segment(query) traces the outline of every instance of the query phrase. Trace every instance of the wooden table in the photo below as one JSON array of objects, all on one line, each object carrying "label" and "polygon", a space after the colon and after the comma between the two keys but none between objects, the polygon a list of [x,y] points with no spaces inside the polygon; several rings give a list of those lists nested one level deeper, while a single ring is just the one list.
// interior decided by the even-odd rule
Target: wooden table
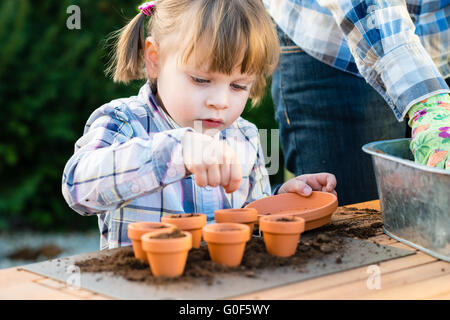
[{"label": "wooden table", "polygon": [[[450,263],[440,260],[401,243],[383,234],[369,239],[378,243],[400,248],[413,249],[417,252],[413,255],[394,259],[377,264],[379,275],[379,287],[376,281],[368,281],[369,277],[376,277],[375,273],[366,266],[328,275],[321,277],[240,296],[233,299],[262,299],[266,300],[285,299],[450,299]],[[66,285],[66,283],[24,270],[19,267],[0,270],[0,299],[82,299],[86,300],[97,299],[113,299],[84,289],[76,289]],[[380,211],[379,200],[352,205],[352,207],[376,209]],[[332,219],[351,219],[352,215],[335,217]]]}]

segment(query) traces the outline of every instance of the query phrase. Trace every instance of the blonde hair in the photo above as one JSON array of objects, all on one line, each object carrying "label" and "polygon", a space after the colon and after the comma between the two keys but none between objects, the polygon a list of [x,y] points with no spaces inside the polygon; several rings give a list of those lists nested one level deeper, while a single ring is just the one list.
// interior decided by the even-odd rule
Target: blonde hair
[{"label": "blonde hair", "polygon": [[[242,73],[255,75],[256,79],[251,88],[250,95],[252,105],[256,105],[263,97],[267,79],[274,71],[278,62],[279,52],[279,45],[274,26],[263,5],[261,0],[158,0],[149,21],[147,28],[147,34],[152,36],[159,45],[159,62],[163,60],[165,51],[182,49],[181,62],[185,64],[194,53],[197,61],[209,61],[208,71],[230,74],[235,67],[240,64]],[[111,39],[116,39],[112,62],[106,70],[107,74],[113,74],[113,81],[126,83],[131,80],[146,78],[144,63],[145,33],[144,29],[146,16],[142,13],[138,13],[125,27],[114,33]],[[208,52],[197,50],[201,41],[208,45],[201,48],[207,48]]]}]

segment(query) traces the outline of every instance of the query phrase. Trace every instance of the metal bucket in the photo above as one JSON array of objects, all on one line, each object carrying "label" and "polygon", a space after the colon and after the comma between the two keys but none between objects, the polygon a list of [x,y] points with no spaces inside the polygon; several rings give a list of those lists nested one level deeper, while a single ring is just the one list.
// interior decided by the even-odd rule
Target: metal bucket
[{"label": "metal bucket", "polygon": [[413,156],[409,148],[411,139],[396,139],[369,143],[362,147],[363,151],[372,155],[378,190],[383,217],[383,229],[386,234],[397,240],[442,260],[450,262],[450,170],[438,169],[418,164],[413,161]]}]

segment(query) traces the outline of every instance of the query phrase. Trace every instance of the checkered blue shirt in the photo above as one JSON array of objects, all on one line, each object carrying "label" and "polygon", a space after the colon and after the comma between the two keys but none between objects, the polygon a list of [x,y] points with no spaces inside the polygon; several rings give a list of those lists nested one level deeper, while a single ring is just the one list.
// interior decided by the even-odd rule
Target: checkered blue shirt
[{"label": "checkered blue shirt", "polygon": [[401,121],[410,107],[420,101],[433,95],[450,91],[444,79],[450,76],[450,0],[263,0],[267,10],[279,27],[305,52],[323,62],[336,68],[362,77],[381,94],[391,107],[397,119]]},{"label": "checkered blue shirt", "polygon": [[216,135],[215,139],[222,139],[236,151],[242,166],[243,179],[238,190],[230,194],[224,192],[223,187],[199,187],[195,184],[194,177],[186,172],[182,159],[182,145],[180,140],[186,131],[193,131],[193,128],[181,128],[158,106],[147,82],[140,90],[137,96],[114,100],[95,110],[88,120],[83,135],[75,144],[75,152],[65,166],[62,182],[62,193],[69,206],[83,216],[97,215],[100,232],[100,249],[114,248],[131,244],[127,234],[127,224],[138,221],[160,221],[162,215],[199,212],[207,214],[209,223],[214,220],[214,211],[223,208],[240,208],[253,201],[272,194],[258,130],[255,125],[240,117],[229,127]]}]

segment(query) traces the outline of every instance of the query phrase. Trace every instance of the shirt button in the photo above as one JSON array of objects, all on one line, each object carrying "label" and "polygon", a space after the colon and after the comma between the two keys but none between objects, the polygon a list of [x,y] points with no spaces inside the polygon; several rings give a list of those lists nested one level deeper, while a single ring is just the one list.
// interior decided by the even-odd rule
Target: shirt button
[{"label": "shirt button", "polygon": [[139,193],[140,189],[138,185],[134,184],[133,184],[131,188],[131,191],[134,193]]}]

